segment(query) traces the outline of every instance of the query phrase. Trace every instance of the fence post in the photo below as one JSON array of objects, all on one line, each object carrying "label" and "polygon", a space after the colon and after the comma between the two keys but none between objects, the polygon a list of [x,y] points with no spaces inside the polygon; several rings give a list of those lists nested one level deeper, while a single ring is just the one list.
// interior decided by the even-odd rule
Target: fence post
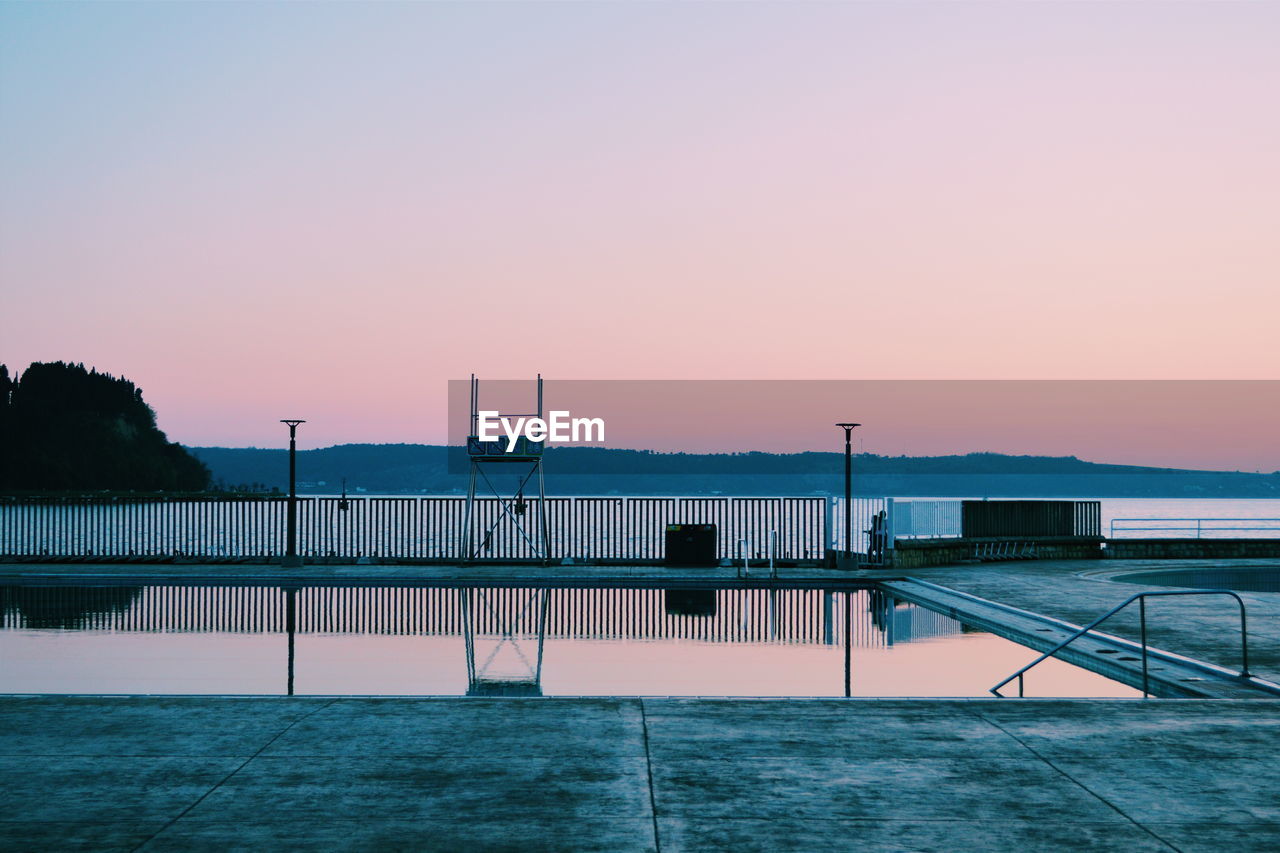
[{"label": "fence post", "polygon": [[834,551],[836,548],[836,532],[834,527],[835,511],[835,495],[829,495],[826,497],[825,510],[825,519],[826,545],[828,551]]},{"label": "fence post", "polygon": [[[884,497],[884,503],[886,514],[886,522],[884,526],[885,534],[885,539],[883,545],[884,552],[893,551],[897,533],[895,516],[896,514],[895,502],[893,498],[889,497]],[[888,554],[882,554],[882,559],[886,558]],[[885,562],[892,562],[886,559]]]}]

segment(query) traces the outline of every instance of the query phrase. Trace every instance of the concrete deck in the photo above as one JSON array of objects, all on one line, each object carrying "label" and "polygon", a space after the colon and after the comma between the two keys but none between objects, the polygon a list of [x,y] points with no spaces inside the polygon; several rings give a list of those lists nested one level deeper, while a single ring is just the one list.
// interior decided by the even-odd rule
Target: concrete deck
[{"label": "concrete deck", "polygon": [[528,850],[1185,850],[1259,849],[1280,847],[1280,703],[1245,701],[956,700],[436,699],[136,697],[4,697],[0,707],[0,848],[19,850],[357,849]]}]

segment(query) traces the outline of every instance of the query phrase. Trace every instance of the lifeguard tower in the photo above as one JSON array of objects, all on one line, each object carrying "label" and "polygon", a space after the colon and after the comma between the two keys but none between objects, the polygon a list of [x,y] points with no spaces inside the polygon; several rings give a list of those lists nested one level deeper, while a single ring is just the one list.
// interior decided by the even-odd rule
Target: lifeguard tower
[{"label": "lifeguard tower", "polygon": [[463,620],[469,696],[542,696],[541,676],[551,590],[522,588],[464,588],[459,590]]},{"label": "lifeguard tower", "polygon": [[[479,380],[472,373],[470,389],[470,418],[467,445],[470,471],[462,543],[462,560],[468,562],[483,559],[533,559],[549,564],[550,549],[543,466],[544,442],[533,442],[523,435],[517,437],[513,446],[505,434],[493,441],[482,441],[479,436],[480,389]],[[543,418],[543,379],[539,373],[536,380],[535,412],[526,414],[499,412],[499,418]],[[501,494],[493,479],[503,475],[509,478],[514,473],[516,486],[510,498]],[[477,490],[481,483],[496,502],[492,504],[486,494],[484,504],[477,502]],[[527,494],[536,485],[536,510],[531,514]]]}]

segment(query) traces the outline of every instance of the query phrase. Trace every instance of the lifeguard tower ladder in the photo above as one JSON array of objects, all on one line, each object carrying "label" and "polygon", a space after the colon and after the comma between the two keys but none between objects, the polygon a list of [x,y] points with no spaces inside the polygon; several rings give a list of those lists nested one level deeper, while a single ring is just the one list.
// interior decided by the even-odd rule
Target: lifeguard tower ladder
[{"label": "lifeguard tower ladder", "polygon": [[[470,468],[462,547],[463,562],[475,561],[493,553],[496,535],[501,532],[516,534],[528,545],[528,557],[549,565],[550,550],[544,476],[542,463],[544,443],[531,441],[522,434],[516,438],[514,448],[508,452],[511,442],[504,433],[495,441],[482,441],[479,437],[479,380],[472,373],[470,389],[470,422],[467,445]],[[518,483],[511,498],[503,497],[488,474],[496,465],[506,473],[515,473]],[[490,518],[480,519],[476,498],[477,488],[481,481],[498,502],[498,512],[489,514]],[[543,417],[543,379],[539,373],[536,380],[536,414],[500,414],[504,419]],[[529,507],[524,493],[535,477],[537,491],[536,530],[531,530]],[[503,521],[509,522],[504,531]]]},{"label": "lifeguard tower ladder", "polygon": [[463,588],[459,592],[463,622],[468,681],[467,696],[542,696],[541,678],[551,589],[501,588],[497,589]]}]

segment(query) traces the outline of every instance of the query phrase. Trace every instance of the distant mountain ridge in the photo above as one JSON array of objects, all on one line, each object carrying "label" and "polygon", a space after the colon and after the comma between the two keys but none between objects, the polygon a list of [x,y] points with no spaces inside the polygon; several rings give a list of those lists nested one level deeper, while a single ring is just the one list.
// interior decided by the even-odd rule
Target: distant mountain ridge
[{"label": "distant mountain ridge", "polygon": [[[1014,456],[991,452],[954,456],[924,457],[887,457],[861,453],[854,457],[854,491],[861,495],[1084,496],[1280,498],[1280,473],[1211,472],[1086,462],[1074,457]],[[843,490],[843,455],[835,452],[706,454],[665,453],[618,449],[571,447],[548,449],[544,460],[548,494],[790,494],[835,493]],[[465,467],[449,468],[449,453],[462,450],[435,445],[397,444],[351,444],[298,452],[299,492],[336,493],[345,477],[350,492],[398,494],[454,494],[466,491]],[[245,485],[284,489],[287,485],[287,452],[283,449],[195,447],[189,450],[211,470],[215,482],[231,488]]]}]

